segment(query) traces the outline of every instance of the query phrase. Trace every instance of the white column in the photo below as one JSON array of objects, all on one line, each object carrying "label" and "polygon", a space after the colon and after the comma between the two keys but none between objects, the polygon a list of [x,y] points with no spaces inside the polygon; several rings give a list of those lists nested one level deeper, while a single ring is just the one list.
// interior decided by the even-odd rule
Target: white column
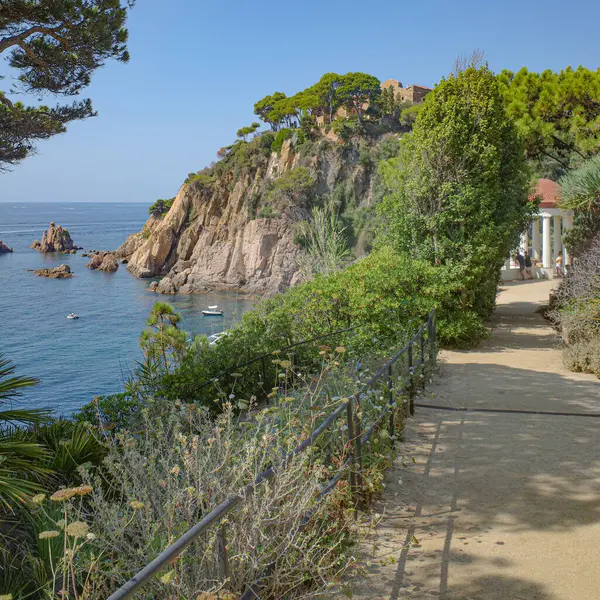
[{"label": "white column", "polygon": [[542,219],[543,224],[542,229],[542,257],[543,267],[547,269],[552,267],[552,250],[551,229],[550,216],[543,216]]},{"label": "white column", "polygon": [[561,216],[553,216],[553,225],[554,229],[553,234],[553,256],[554,260],[562,254],[562,241],[561,220],[562,220]]},{"label": "white column", "polygon": [[540,260],[541,258],[540,231],[539,226],[539,219],[534,217],[532,224],[532,252],[533,258]]},{"label": "white column", "polygon": [[519,248],[522,255],[523,253],[523,255],[528,251],[529,239],[528,233],[526,230],[521,236]]}]

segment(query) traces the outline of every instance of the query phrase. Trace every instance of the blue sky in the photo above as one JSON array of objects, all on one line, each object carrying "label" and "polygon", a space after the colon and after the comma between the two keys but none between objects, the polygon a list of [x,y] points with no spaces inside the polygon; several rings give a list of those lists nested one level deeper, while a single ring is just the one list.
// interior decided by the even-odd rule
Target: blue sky
[{"label": "blue sky", "polygon": [[38,155],[24,162],[11,173],[0,175],[0,201],[135,201],[150,203],[157,198],[173,196],[188,172],[202,169],[214,159],[217,148],[232,142],[238,128],[254,120],[252,105],[258,99],[277,90],[290,94],[317,81],[324,72],[364,71],[383,79],[393,77],[407,84],[432,85],[452,69],[455,57],[481,47],[492,69],[557,69],[581,64],[595,70],[600,64],[600,37],[597,32],[600,4],[595,0],[556,1],[509,0],[485,2],[470,0],[410,2],[375,0],[364,2],[306,0],[299,4],[268,0],[139,0],[129,19],[131,61],[127,65],[112,63],[95,74],[92,84],[82,96],[92,98],[99,117],[71,125],[67,133],[40,144]]}]

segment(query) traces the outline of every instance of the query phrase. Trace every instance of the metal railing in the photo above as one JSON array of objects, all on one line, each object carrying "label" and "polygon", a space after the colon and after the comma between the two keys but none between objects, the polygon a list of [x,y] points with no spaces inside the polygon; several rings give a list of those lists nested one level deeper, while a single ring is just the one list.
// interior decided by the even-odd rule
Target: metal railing
[{"label": "metal railing", "polygon": [[[413,415],[415,408],[414,397],[418,386],[423,382],[422,375],[426,367],[433,368],[436,362],[437,348],[435,310],[431,310],[426,321],[403,348],[399,351],[366,382],[360,390],[341,404],[301,443],[288,454],[280,468],[284,470],[293,457],[303,452],[310,446],[345,412],[351,449],[350,454],[336,474],[324,484],[318,497],[319,501],[333,490],[344,474],[348,472],[351,494],[358,508],[361,502],[363,461],[362,450],[387,417],[391,434],[395,428],[396,398],[403,397],[405,417]],[[224,580],[230,577],[230,568],[226,537],[226,528],[220,521],[264,482],[276,476],[278,471],[272,466],[260,474],[237,494],[228,498],[216,507],[108,598],[108,600],[124,600],[130,598],[164,567],[176,558],[195,540],[209,528],[219,524],[216,538],[220,577]],[[379,381],[384,382],[388,392],[388,401],[373,423],[364,432],[358,415],[365,393]],[[246,589],[240,600],[249,600],[260,598],[258,590],[261,580],[268,575],[273,565],[269,565],[260,579]],[[407,376],[394,379],[393,367],[402,357]],[[308,523],[311,514],[306,514],[303,522]],[[401,385],[395,385],[395,381],[402,381]]]}]

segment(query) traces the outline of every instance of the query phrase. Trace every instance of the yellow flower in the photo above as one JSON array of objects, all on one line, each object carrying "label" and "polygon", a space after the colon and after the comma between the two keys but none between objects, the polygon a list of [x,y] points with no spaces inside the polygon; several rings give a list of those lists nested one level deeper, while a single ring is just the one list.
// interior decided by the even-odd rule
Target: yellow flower
[{"label": "yellow flower", "polygon": [[91,541],[95,540],[97,536],[93,533],[90,532],[86,534],[86,539],[90,541]]},{"label": "yellow flower", "polygon": [[160,578],[161,583],[165,584],[166,585],[170,583],[173,579],[175,575],[175,571],[171,570],[166,573],[162,576]]},{"label": "yellow flower", "polygon": [[230,373],[231,377],[238,378],[242,377],[243,375],[240,373]]},{"label": "yellow flower", "polygon": [[74,537],[83,537],[88,533],[89,527],[87,523],[80,521],[76,521],[69,524],[66,529],[67,535]]},{"label": "yellow flower", "polygon": [[134,509],[135,510],[139,510],[145,507],[144,503],[136,500],[129,502],[130,507]]},{"label": "yellow flower", "polygon": [[75,495],[75,491],[70,488],[64,488],[66,489],[61,489],[55,492],[50,498],[51,501],[58,502],[63,502],[68,500]]},{"label": "yellow flower", "polygon": [[287,360],[282,360],[281,362],[280,360],[280,365],[284,368],[290,368],[292,364],[291,361]]},{"label": "yellow flower", "polygon": [[335,351],[340,354],[345,352],[346,351],[345,347],[341,346],[339,346],[335,348]]},{"label": "yellow flower", "polygon": [[0,600],[13,600],[13,595],[11,594],[7,594],[3,595],[0,595]]},{"label": "yellow flower", "polygon": [[52,539],[58,537],[60,534],[60,532],[55,530],[48,530],[39,533],[39,539]]},{"label": "yellow flower", "polygon": [[274,355],[279,355],[281,352],[281,350],[276,350],[271,353]]},{"label": "yellow flower", "polygon": [[82,496],[92,492],[93,488],[89,485],[83,485],[73,488],[72,487],[73,491],[76,495]]},{"label": "yellow flower", "polygon": [[36,495],[32,498],[32,502],[36,504],[40,504],[45,500],[46,496],[46,495],[42,493]]},{"label": "yellow flower", "polygon": [[175,466],[171,468],[170,473],[171,474],[175,476],[178,476],[180,473],[180,467],[177,465],[175,465]]}]

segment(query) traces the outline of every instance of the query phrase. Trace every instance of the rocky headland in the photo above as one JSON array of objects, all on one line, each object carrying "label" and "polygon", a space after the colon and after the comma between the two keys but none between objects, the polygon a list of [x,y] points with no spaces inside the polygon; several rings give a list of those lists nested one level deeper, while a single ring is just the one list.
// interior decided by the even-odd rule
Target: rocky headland
[{"label": "rocky headland", "polygon": [[39,240],[35,240],[30,247],[31,248],[43,253],[55,252],[68,253],[75,253],[80,248],[75,245],[68,231],[61,226],[51,222],[49,226],[48,230],[44,231],[41,242]]},{"label": "rocky headland", "polygon": [[74,276],[69,266],[65,264],[63,264],[53,268],[44,268],[33,271],[38,276],[56,279],[70,278]]},{"label": "rocky headland", "polygon": [[7,253],[12,253],[13,251],[13,249],[9,247],[0,240],[0,254]]},{"label": "rocky headland", "polygon": [[85,267],[93,270],[97,270],[105,272],[115,272],[119,267],[118,260],[113,252],[96,251],[95,254],[86,254],[86,256],[91,256],[91,259]]},{"label": "rocky headland", "polygon": [[[361,140],[360,144],[342,143],[335,135],[301,143],[293,138],[284,141],[279,151],[272,151],[273,134],[269,132],[249,142],[239,143],[215,166],[188,177],[164,216],[152,214],[141,232],[131,235],[115,253],[132,274],[141,278],[163,276],[159,282],[153,282],[151,289],[163,293],[190,293],[211,290],[239,290],[254,294],[268,294],[281,291],[301,280],[301,274],[297,259],[302,249],[298,236],[298,224],[309,219],[312,207],[334,202],[340,214],[367,215],[372,208],[377,176],[373,161],[367,157],[378,152],[382,137]],[[357,257],[366,251],[369,218],[362,218],[362,225],[349,221],[349,232]]]}]

